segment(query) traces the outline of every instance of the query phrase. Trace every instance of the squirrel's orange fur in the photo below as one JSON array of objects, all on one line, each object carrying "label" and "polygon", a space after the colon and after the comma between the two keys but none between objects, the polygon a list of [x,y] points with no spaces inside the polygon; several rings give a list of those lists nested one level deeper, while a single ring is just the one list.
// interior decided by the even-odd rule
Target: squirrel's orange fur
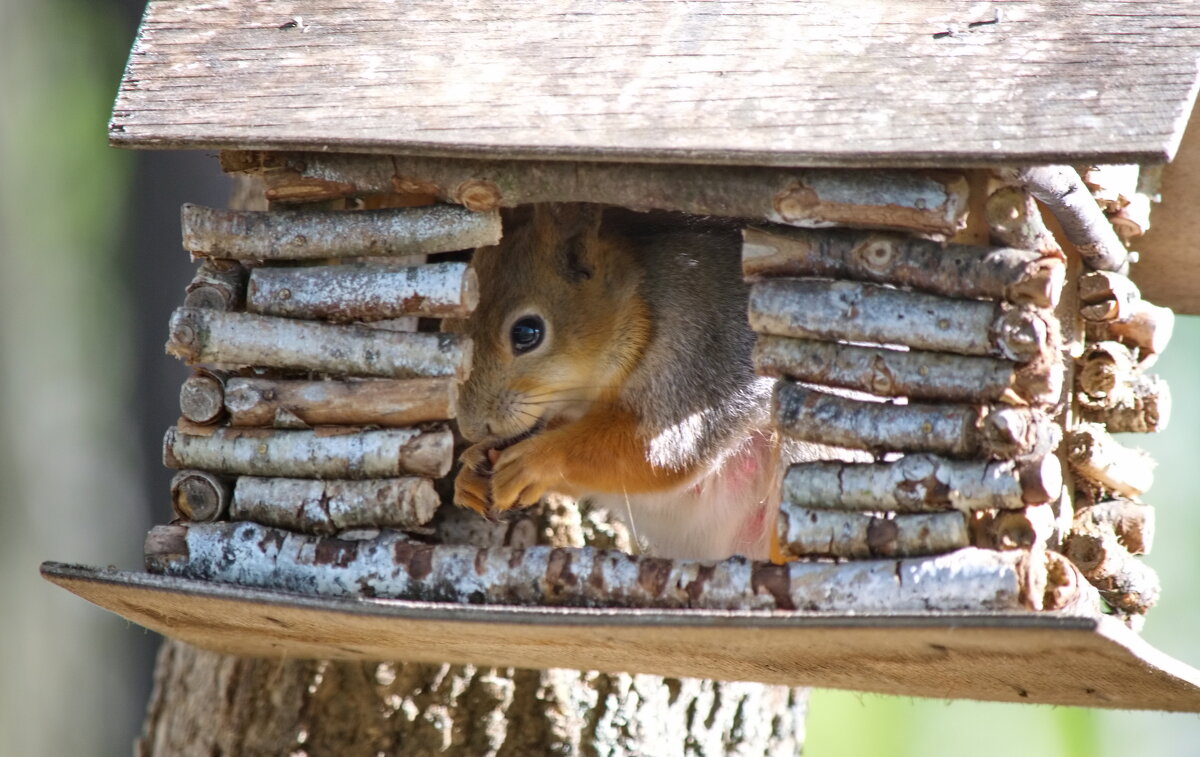
[{"label": "squirrel's orange fur", "polygon": [[[458,418],[463,435],[478,443],[466,450],[455,487],[455,502],[483,513],[530,505],[549,491],[596,498],[649,539],[651,551],[672,556],[722,557],[735,552],[766,558],[778,501],[778,450],[765,422],[770,382],[753,376],[749,356],[753,339],[745,320],[745,289],[740,277],[740,236],[734,228],[582,205],[535,206],[524,221],[511,225],[499,246],[477,250],[474,263],[482,291],[479,306],[465,327],[474,342],[474,368],[460,395]],[[541,342],[525,353],[514,346],[513,324],[541,324]]]}]

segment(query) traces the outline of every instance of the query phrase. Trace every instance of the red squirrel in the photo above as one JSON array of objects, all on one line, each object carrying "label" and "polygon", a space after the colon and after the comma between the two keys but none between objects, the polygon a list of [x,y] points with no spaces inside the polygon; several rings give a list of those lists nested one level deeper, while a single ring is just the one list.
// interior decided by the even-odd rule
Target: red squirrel
[{"label": "red squirrel", "polygon": [[747,289],[741,278],[739,229],[730,224],[580,204],[529,207],[498,245],[476,250],[473,264],[480,282],[480,305],[463,327],[474,342],[473,371],[459,393],[458,422],[463,436],[476,443],[465,451],[455,486],[455,503],[486,514],[531,505],[549,491],[592,500],[624,520],[647,551],[658,556],[717,559],[736,554],[758,559],[779,556],[773,545],[780,479],[779,447],[767,420],[772,381],[755,375],[750,361],[754,337],[746,319]]}]

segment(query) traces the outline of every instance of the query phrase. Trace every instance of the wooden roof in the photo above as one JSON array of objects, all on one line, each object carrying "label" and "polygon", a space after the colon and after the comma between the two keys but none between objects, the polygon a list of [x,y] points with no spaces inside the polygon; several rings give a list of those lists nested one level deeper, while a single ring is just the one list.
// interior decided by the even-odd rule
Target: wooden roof
[{"label": "wooden roof", "polygon": [[354,1],[151,0],[118,95],[109,133],[114,144],[137,147],[298,149],[436,155],[803,166],[918,165],[1067,162],[1157,162],[1173,157],[1195,96],[1200,45],[1200,4],[1192,0],[1016,0],[966,4],[955,0],[870,0],[837,4],[817,0],[669,1],[548,3],[541,0],[358,0]]}]

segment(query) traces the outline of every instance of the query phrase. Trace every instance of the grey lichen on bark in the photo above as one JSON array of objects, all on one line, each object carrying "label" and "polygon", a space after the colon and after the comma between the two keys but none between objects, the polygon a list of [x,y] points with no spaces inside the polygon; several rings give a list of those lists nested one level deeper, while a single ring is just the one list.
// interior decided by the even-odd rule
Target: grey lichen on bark
[{"label": "grey lichen on bark", "polygon": [[500,220],[497,213],[477,213],[457,207],[444,205],[416,208],[364,211],[353,213],[311,210],[262,212],[219,210],[189,204],[182,207],[183,247],[196,255],[222,258],[259,260],[297,260],[342,257],[406,256],[469,249],[498,242],[500,237]]},{"label": "grey lichen on bark", "polygon": [[470,373],[471,343],[457,334],[409,333],[370,328],[362,325],[339,325],[243,313],[227,313],[199,308],[179,308],[172,314],[166,351],[190,365],[200,363],[218,366],[250,366],[319,372],[328,374],[405,379],[421,377],[453,377],[461,379]]},{"label": "grey lichen on bark", "polygon": [[478,284],[475,272],[462,262],[444,262],[420,265],[398,265],[375,262],[353,264],[294,267],[261,266],[250,274],[246,299],[246,311],[267,315],[307,319],[322,319],[336,322],[379,321],[410,315],[426,317],[466,317],[478,303]]},{"label": "grey lichen on bark", "polygon": [[753,284],[749,301],[749,323],[756,332],[781,336],[860,343],[903,345],[917,349],[949,352],[965,355],[989,355],[1020,362],[1036,359],[1053,343],[1055,333],[1047,311],[980,300],[956,299],[856,282],[815,279],[768,279]]},{"label": "grey lichen on bark", "polygon": [[764,229],[751,227],[744,230],[743,271],[747,277],[772,276],[821,277],[888,284],[950,297],[996,299],[1042,307],[1056,306],[1065,278],[1065,266],[1060,254],[1020,249],[952,244],[946,245],[896,233],[868,232],[839,229],[812,230],[781,228]]},{"label": "grey lichen on bark", "polygon": [[904,405],[847,398],[811,389],[796,383],[781,381],[776,385],[772,402],[773,419],[780,433],[793,439],[881,453],[891,451],[923,452],[959,458],[1013,459],[1042,456],[1057,445],[1061,432],[1045,412],[1033,409],[983,405],[916,403]]},{"label": "grey lichen on bark", "polygon": [[753,357],[756,370],[762,375],[862,391],[882,397],[904,397],[942,401],[978,402],[1051,403],[1061,394],[1064,373],[1060,360],[1049,359],[1020,364],[996,358],[854,345],[760,334],[756,340]]}]

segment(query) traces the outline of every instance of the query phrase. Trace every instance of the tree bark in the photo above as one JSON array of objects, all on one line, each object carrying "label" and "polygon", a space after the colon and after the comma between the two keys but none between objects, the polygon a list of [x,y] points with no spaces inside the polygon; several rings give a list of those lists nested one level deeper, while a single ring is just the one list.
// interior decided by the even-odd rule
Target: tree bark
[{"label": "tree bark", "polygon": [[1113,341],[1102,341],[1088,344],[1077,362],[1076,384],[1079,390],[1093,398],[1105,398],[1110,392],[1120,391],[1120,387],[1133,383],[1137,374],[1137,363],[1130,349],[1121,343]]},{"label": "tree bark", "polygon": [[186,288],[185,293],[184,306],[227,311],[237,310],[243,307],[247,276],[246,269],[237,261],[212,258],[203,261],[196,274]]},{"label": "tree bark", "polygon": [[1074,514],[1074,530],[1083,531],[1106,524],[1112,528],[1120,543],[1124,547],[1132,554],[1148,554],[1152,547],[1155,530],[1155,512],[1153,507],[1128,500],[1116,499],[1099,502],[1082,508]]},{"label": "tree bark", "polygon": [[702,165],[677,165],[547,160],[482,160],[408,156],[301,153],[225,152],[220,157],[226,171],[262,175],[272,199],[305,201],[393,192],[431,196],[478,211],[542,202],[587,202],[618,205],[637,210],[677,210],[693,214],[762,219],[802,227],[850,226],[906,230],[949,238],[966,223],[968,183],[961,173],[882,170],[870,171]]},{"label": "tree bark", "polygon": [[1061,225],[1068,240],[1075,246],[1087,265],[1093,269],[1122,272],[1128,269],[1128,252],[1076,170],[1068,166],[1041,166],[1016,169],[1012,174],[1029,192],[1046,205]]},{"label": "tree bark", "polygon": [[223,372],[209,370],[204,368],[196,368],[181,386],[179,400],[181,416],[190,422],[202,425],[214,424],[224,417],[224,394],[227,377]]},{"label": "tree bark", "polygon": [[806,388],[798,384],[782,381],[776,385],[772,405],[774,425],[782,433],[797,440],[876,452],[902,451],[923,452],[962,458],[1009,459],[1046,454],[1058,442],[1058,428],[1044,412],[1022,408],[949,404],[898,404],[851,399]]},{"label": "tree bark", "polygon": [[411,528],[424,525],[432,518],[440,502],[432,482],[426,478],[412,477],[358,480],[324,480],[244,476],[237,479],[228,511],[229,520],[247,520],[309,534],[333,535],[348,529]]},{"label": "tree bark", "polygon": [[500,221],[498,213],[476,213],[454,206],[446,206],[349,212],[341,211],[271,211],[267,212],[220,210],[188,204],[182,208],[183,247],[194,254],[213,257],[254,260],[287,260],[349,257],[406,256],[468,249],[496,243],[500,240]]},{"label": "tree bark", "polygon": [[[350,597],[361,596],[447,602],[598,607],[805,610],[825,612],[894,612],[1031,609],[1027,581],[1045,585],[1045,565],[1029,553],[966,549],[933,557],[842,562],[792,562],[780,565],[734,557],[717,562],[635,556],[617,550],[567,549],[539,546],[513,548],[415,542],[400,533],[388,531],[364,540],[311,537],[247,522],[156,526],[147,538],[146,565],[152,572],[192,579],[224,582],[301,594]],[[959,539],[934,538],[931,542],[967,541],[963,514],[953,511],[936,517],[957,521]],[[880,532],[877,541],[881,553],[899,544],[895,534]],[[928,514],[905,517],[929,523]],[[868,516],[849,514],[868,522]]]},{"label": "tree bark", "polygon": [[1070,533],[1064,543],[1064,552],[1079,569],[1082,574],[1099,590],[1102,597],[1119,611],[1134,614],[1143,614],[1156,604],[1161,594],[1161,586],[1156,572],[1122,546],[1111,524],[1101,522],[1085,524],[1077,523],[1078,528]]},{"label": "tree bark", "polygon": [[172,507],[177,518],[188,521],[201,522],[211,522],[224,517],[228,510],[232,493],[231,488],[227,480],[215,474],[198,470],[182,470],[173,477],[170,486]]},{"label": "tree bark", "polygon": [[393,378],[452,377],[463,379],[471,371],[471,342],[457,334],[400,332],[355,325],[338,325],[242,313],[227,313],[195,308],[178,308],[171,316],[167,352],[189,364],[203,363],[220,366],[250,366],[308,371],[340,375]]},{"label": "tree bark", "polygon": [[969,525],[971,546],[997,550],[1028,549],[1045,549],[1055,530],[1056,517],[1050,504],[1030,505],[1020,510],[974,513]]},{"label": "tree bark", "polygon": [[1079,423],[1067,433],[1065,444],[1068,461],[1077,474],[1092,485],[1119,495],[1136,497],[1147,491],[1153,484],[1155,461],[1143,450],[1126,447],[1118,442],[1100,425],[1091,423]]},{"label": "tree bark", "polygon": [[766,276],[818,277],[844,279],[902,286],[948,297],[998,299],[1041,307],[1055,307],[1066,275],[1062,256],[1027,250],[956,244],[945,245],[900,234],[842,230],[765,229],[750,227],[743,231],[743,272],[747,277]]},{"label": "tree bark", "polygon": [[217,754],[249,757],[305,754],[309,757],[348,757],[460,755],[464,757],[521,757],[536,755],[609,755],[616,757],[647,755],[792,755],[801,753],[808,690],[748,683],[668,678],[646,675],[612,675],[560,669],[542,670],[500,669],[462,665],[258,659],[226,656],[167,640],[160,650],[146,723],[135,753],[140,757],[210,757]]},{"label": "tree bark", "polygon": [[245,429],[224,427],[204,430],[205,434],[193,434],[173,426],[165,434],[163,446],[164,465],[174,469],[199,469],[229,475],[274,476],[308,478],[344,478],[355,479],[388,478],[407,474],[436,477],[445,475],[451,467],[453,448],[452,434],[445,428],[425,432],[414,428],[377,430],[354,427],[321,431]]},{"label": "tree bark", "polygon": [[988,301],[959,299],[893,289],[874,284],[814,279],[766,279],[752,285],[748,307],[750,326],[757,332],[790,337],[905,346],[918,349],[970,355],[989,355],[1025,363],[1045,354],[1054,332],[1048,311]]},{"label": "tree bark", "polygon": [[762,334],[756,340],[753,356],[755,368],[762,375],[857,390],[879,396],[978,403],[1000,402],[1052,404],[1060,398],[1064,371],[1060,360],[1047,358],[1020,364],[996,358],[924,351],[867,347]]},{"label": "tree bark", "polygon": [[777,526],[781,552],[788,558],[823,557],[862,559],[885,557],[914,557],[947,553],[969,545],[965,516],[957,511],[916,514],[901,514],[889,517],[860,513],[798,507],[784,502],[778,517]]},{"label": "tree bark", "polygon": [[1149,367],[1165,349],[1173,333],[1175,314],[1170,308],[1156,306],[1142,299],[1128,305],[1116,319],[1091,322],[1086,325],[1088,341],[1117,340],[1137,349],[1139,365],[1144,368]]},{"label": "tree bark", "polygon": [[784,478],[783,497],[786,502],[799,507],[848,511],[891,511],[905,513],[937,512],[953,508],[964,512],[994,509],[1019,509],[1028,504],[1044,503],[1059,497],[1062,484],[1061,464],[1055,455],[1047,455],[1041,459],[1019,463],[1004,461],[953,460],[932,455],[909,454],[894,462],[854,463],[827,461],[801,463],[790,466]]},{"label": "tree bark", "polygon": [[386,427],[404,427],[426,422],[453,418],[458,386],[454,379],[444,378],[395,380],[381,379],[305,381],[250,378],[232,378],[227,380],[224,387],[207,385],[209,391],[220,391],[220,401],[227,412],[231,426],[264,426],[280,428],[301,428],[320,425],[368,425]]},{"label": "tree bark", "polygon": [[986,212],[991,241],[1018,249],[1035,251],[1050,256],[1065,257],[1061,247],[1050,231],[1046,227],[1035,199],[1018,187],[1008,186],[997,189],[989,196],[986,203]]},{"label": "tree bark", "polygon": [[478,303],[478,283],[474,271],[461,261],[410,266],[372,263],[294,267],[259,266],[250,274],[246,302],[246,311],[268,315],[306,319],[321,319],[337,322],[386,320],[408,315],[437,318],[468,316]]},{"label": "tree bark", "polygon": [[1168,423],[1171,410],[1171,396],[1167,382],[1158,376],[1146,375],[1139,372],[1127,376],[1128,381],[1117,385],[1100,397],[1093,397],[1085,393],[1079,393],[1079,417],[1086,421],[1101,423],[1111,432],[1131,432],[1146,433],[1164,430]]}]

